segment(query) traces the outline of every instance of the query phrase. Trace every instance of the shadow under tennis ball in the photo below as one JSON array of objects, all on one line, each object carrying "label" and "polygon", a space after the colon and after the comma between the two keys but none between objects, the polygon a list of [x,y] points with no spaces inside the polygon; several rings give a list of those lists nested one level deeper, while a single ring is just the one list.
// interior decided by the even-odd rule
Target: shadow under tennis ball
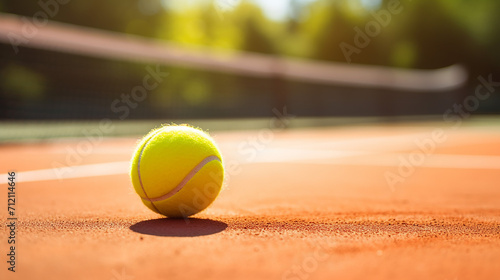
[{"label": "shadow under tennis ball", "polygon": [[135,232],[148,235],[172,237],[192,237],[209,235],[218,233],[226,229],[228,225],[225,223],[208,219],[204,219],[190,218],[186,220],[182,219],[173,219],[164,218],[160,219],[142,221],[130,226],[129,229]]}]

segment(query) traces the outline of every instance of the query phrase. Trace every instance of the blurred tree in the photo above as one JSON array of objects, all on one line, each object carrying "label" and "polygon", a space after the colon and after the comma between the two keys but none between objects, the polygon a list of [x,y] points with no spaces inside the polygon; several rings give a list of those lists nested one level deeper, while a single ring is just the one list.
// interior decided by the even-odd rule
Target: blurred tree
[{"label": "blurred tree", "polygon": [[454,0],[442,0],[443,4],[446,8],[446,10],[454,19],[460,27],[462,32],[468,36],[469,40],[468,47],[462,54],[466,60],[467,65],[476,72],[483,71],[494,71],[499,72],[500,70],[500,44],[500,17],[497,16],[500,12],[500,1],[480,0],[472,2],[461,0],[459,6]]},{"label": "blurred tree", "polygon": [[460,62],[465,62],[467,54],[471,48],[470,44],[471,39],[450,15],[441,1],[422,0],[417,2],[412,2],[404,12],[410,19],[404,29],[409,35],[411,41],[415,46],[417,50],[417,56],[414,67],[419,68],[438,68],[443,67]]},{"label": "blurred tree", "polygon": [[261,9],[253,3],[244,1],[234,10],[237,19],[242,38],[239,48],[246,51],[272,54],[276,54],[277,50],[275,46],[278,42],[273,37],[276,27],[274,23],[264,15]]},{"label": "blurred tree", "polygon": [[347,61],[343,53],[339,47],[342,42],[351,42],[354,35],[352,31],[354,25],[340,9],[340,2],[333,2],[321,1],[311,6],[311,12],[307,20],[304,22],[305,28],[304,32],[312,34],[312,52],[311,54],[312,58],[319,60],[342,61]]},{"label": "blurred tree", "polygon": [[[281,23],[269,19],[255,3],[247,0],[233,2],[223,11],[212,1],[152,0],[113,0],[103,1],[89,0],[85,1],[72,1],[57,8],[49,7],[53,11],[52,20],[173,41],[186,45],[200,45],[228,49],[239,49],[254,52],[291,55],[323,60],[346,62],[346,57],[340,45],[344,43],[352,45],[358,33],[354,28],[363,31],[375,19],[374,14],[387,8],[391,0],[383,0],[379,6],[365,6],[361,0],[340,0],[334,1],[320,0],[307,3],[295,0],[291,1],[291,16]],[[462,62],[474,68],[497,68],[500,63],[500,54],[498,50],[500,43],[500,19],[497,15],[500,10],[500,1],[478,0],[474,2],[462,0],[457,5],[457,0],[420,0],[416,1],[400,1],[404,9],[401,14],[392,16],[390,23],[382,28],[377,36],[370,38],[370,43],[352,55],[352,61],[356,63],[390,65],[404,67],[435,68],[458,62]],[[38,1],[14,1],[0,0],[0,7],[3,11],[28,16],[44,10]]]}]

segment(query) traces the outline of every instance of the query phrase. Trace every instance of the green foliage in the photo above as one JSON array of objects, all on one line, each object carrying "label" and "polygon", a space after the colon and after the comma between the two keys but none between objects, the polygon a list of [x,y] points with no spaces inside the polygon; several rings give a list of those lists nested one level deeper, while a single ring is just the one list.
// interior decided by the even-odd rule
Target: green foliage
[{"label": "green foliage", "polygon": [[[459,62],[476,65],[487,64],[499,64],[500,28],[500,2],[492,0],[478,0],[473,2],[464,0],[383,0],[377,11],[364,7],[361,0],[319,0],[311,2],[293,1],[293,18],[277,21],[268,18],[252,0],[199,0],[195,1],[175,0],[113,0],[103,1],[89,0],[85,1],[72,1],[59,7],[57,13],[50,19],[69,23],[167,40],[186,46],[207,46],[221,49],[246,51],[304,57],[313,59],[346,62],[345,54],[339,46],[343,42],[353,45],[356,34],[355,28],[364,29],[366,25],[375,20],[374,13],[384,10],[396,1],[403,7],[402,13],[392,16],[388,25],[381,28],[380,33],[370,39],[369,45],[360,49],[351,59],[355,63],[390,65],[405,67],[433,68]],[[38,1],[14,1],[0,0],[0,10],[30,16],[42,10]]]}]

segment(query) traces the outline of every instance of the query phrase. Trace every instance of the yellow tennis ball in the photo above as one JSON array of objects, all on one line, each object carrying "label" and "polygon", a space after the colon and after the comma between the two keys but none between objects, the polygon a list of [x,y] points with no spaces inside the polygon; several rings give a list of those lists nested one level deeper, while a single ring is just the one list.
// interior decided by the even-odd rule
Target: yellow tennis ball
[{"label": "yellow tennis ball", "polygon": [[132,159],[130,176],[135,190],[145,205],[155,212],[173,218],[188,217],[205,209],[215,200],[221,189],[224,173],[221,155],[213,139],[206,133],[198,129],[187,126],[172,126],[162,127],[152,131],[143,138],[138,145]]}]

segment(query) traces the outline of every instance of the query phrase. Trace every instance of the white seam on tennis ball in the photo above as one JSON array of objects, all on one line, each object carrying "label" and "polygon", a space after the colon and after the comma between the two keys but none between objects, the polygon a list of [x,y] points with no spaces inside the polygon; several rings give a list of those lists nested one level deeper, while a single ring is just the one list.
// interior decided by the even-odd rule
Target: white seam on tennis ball
[{"label": "white seam on tennis ball", "polygon": [[217,161],[221,162],[220,158],[214,155],[207,157],[203,160],[191,170],[177,186],[173,189],[167,193],[159,197],[154,198],[144,197],[141,196],[142,199],[145,200],[152,202],[162,201],[167,199],[171,197],[180,191],[204,166],[213,161]]},{"label": "white seam on tennis ball", "polygon": [[[147,200],[151,201],[150,200],[143,185],[141,175],[140,169],[140,165],[142,157],[144,150],[150,141],[164,129],[158,129],[155,133],[151,135],[151,137],[147,140],[143,146],[139,155],[137,166],[137,169],[139,182],[144,193],[147,199]],[[158,212],[160,212],[153,203],[151,203],[153,206],[157,211]]]}]

